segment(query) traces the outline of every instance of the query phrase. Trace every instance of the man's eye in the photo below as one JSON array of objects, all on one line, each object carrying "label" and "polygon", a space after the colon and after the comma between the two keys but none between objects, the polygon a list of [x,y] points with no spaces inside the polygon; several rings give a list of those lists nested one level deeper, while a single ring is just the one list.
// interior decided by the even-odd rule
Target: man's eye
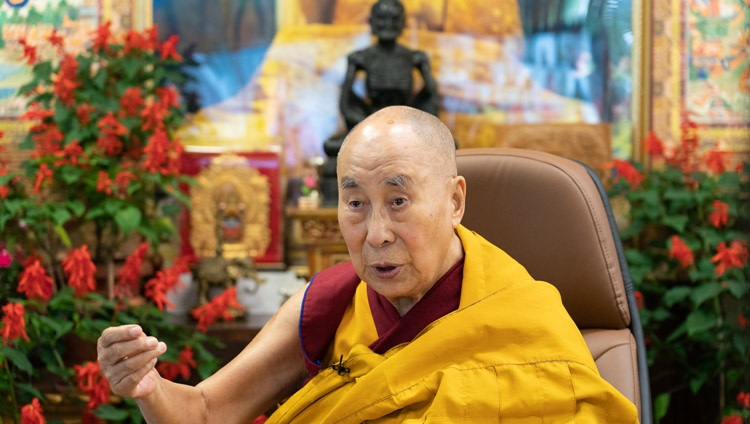
[{"label": "man's eye", "polygon": [[394,205],[399,206],[406,204],[406,199],[404,198],[398,198],[393,201]]},{"label": "man's eye", "polygon": [[359,208],[362,204],[362,202],[357,200],[354,200],[349,202],[349,206],[353,208]]}]

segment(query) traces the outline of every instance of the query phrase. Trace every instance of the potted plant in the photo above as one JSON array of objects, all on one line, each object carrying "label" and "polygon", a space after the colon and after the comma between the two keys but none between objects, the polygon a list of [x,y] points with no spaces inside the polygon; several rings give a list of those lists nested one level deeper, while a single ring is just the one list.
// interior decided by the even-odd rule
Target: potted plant
[{"label": "potted plant", "polygon": [[[665,416],[675,393],[686,391],[698,400],[709,400],[706,405],[713,416],[704,418],[718,421],[719,414],[737,422],[750,422],[750,399],[744,400],[750,388],[750,337],[750,268],[748,264],[748,230],[750,226],[750,163],[716,148],[702,154],[698,153],[699,142],[696,123],[686,118],[682,125],[681,144],[667,147],[655,133],[650,134],[644,142],[651,162],[648,170],[643,164],[620,160],[613,161],[613,183],[608,193],[615,204],[624,200],[627,205],[626,223],[621,229],[628,264],[642,309],[640,313],[647,341],[656,419]],[[670,410],[676,410],[681,406],[676,404]]]},{"label": "potted plant", "polygon": [[[94,344],[104,327],[135,322],[171,347],[157,367],[164,378],[187,380],[195,369],[203,379],[220,365],[206,346],[217,342],[205,335],[206,327],[238,305],[233,290],[195,314],[201,324],[198,332],[175,323],[168,313],[168,291],[180,284],[180,275],[189,271],[189,258],[177,258],[164,265],[157,248],[176,233],[170,216],[188,205],[188,199],[177,187],[191,182],[179,173],[178,166],[182,145],[174,135],[184,115],[177,86],[183,79],[174,36],[160,44],[155,28],[143,32],[129,31],[120,38],[112,36],[109,23],[99,26],[85,50],[76,54],[66,51],[62,38],[54,29],[46,38],[56,54],[41,60],[36,47],[21,38],[24,59],[32,66],[32,80],[19,91],[29,98],[29,108],[22,118],[32,122],[22,147],[30,149],[30,158],[23,162],[21,170],[12,170],[0,159],[0,416],[16,422],[44,422],[44,409],[49,414],[65,405],[80,409],[84,423],[102,419],[120,422],[142,422],[134,401],[112,396],[96,362]],[[127,251],[117,269],[114,265],[117,252]],[[96,277],[103,268],[106,284],[99,284]]]}]

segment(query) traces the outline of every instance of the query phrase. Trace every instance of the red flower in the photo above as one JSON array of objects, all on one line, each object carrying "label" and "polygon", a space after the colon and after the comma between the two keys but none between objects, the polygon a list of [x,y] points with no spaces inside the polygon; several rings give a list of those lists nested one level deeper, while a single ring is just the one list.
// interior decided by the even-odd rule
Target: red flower
[{"label": "red flower", "polygon": [[654,131],[650,131],[647,136],[645,140],[645,145],[646,151],[651,157],[655,159],[660,158],[664,158],[665,150],[664,144],[662,140],[658,137]]},{"label": "red flower", "polygon": [[37,258],[28,265],[26,265],[20,275],[17,291],[26,295],[27,298],[36,300],[47,301],[51,298],[53,289],[53,283],[51,278],[47,275],[46,271]]},{"label": "red flower", "polygon": [[675,160],[678,165],[682,169],[683,173],[687,175],[698,170],[698,164],[696,160],[696,152],[699,144],[698,129],[698,124],[686,117],[681,124],[681,148]]},{"label": "red flower", "polygon": [[50,42],[50,44],[57,47],[62,48],[64,43],[64,37],[60,35],[59,34],[56,28],[53,28],[49,35],[45,38]]},{"label": "red flower", "polygon": [[115,177],[115,184],[119,193],[123,194],[127,194],[127,189],[130,181],[135,181],[137,178],[135,174],[129,171],[119,171]]},{"label": "red flower", "polygon": [[116,136],[105,135],[97,139],[97,146],[102,150],[105,155],[114,156],[119,155],[122,150],[122,143]]},{"label": "red flower", "polygon": [[21,412],[21,420],[22,424],[47,424],[43,414],[43,410],[39,402],[38,398],[34,398],[31,403],[26,405],[22,407]]},{"label": "red flower", "polygon": [[673,235],[671,238],[671,247],[669,253],[669,258],[678,260],[683,268],[687,268],[694,263],[694,255],[692,251],[684,242],[679,236]]},{"label": "red flower", "polygon": [[709,216],[709,219],[713,227],[718,228],[727,225],[728,221],[728,204],[718,200],[714,200],[712,204],[712,211]]},{"label": "red flower", "polygon": [[118,281],[115,287],[115,292],[119,298],[133,295],[134,294],[141,277],[141,267],[146,254],[149,247],[148,243],[143,242],[126,259],[125,263],[117,274]]},{"label": "red flower", "polygon": [[177,362],[167,362],[169,361],[162,362],[157,366],[157,370],[162,377],[171,381],[174,381],[178,376],[185,380],[189,378],[191,370],[197,367],[191,346],[187,346],[179,353]]},{"label": "red flower", "polygon": [[51,180],[53,176],[53,172],[46,163],[42,163],[36,175],[34,187],[32,191],[35,195],[40,193],[42,184],[46,182]]},{"label": "red flower", "polygon": [[13,261],[13,258],[5,247],[3,247],[0,251],[0,268],[9,268]]},{"label": "red flower", "polygon": [[95,274],[96,268],[91,259],[87,245],[84,245],[79,248],[70,250],[66,258],[62,260],[63,270],[68,278],[68,285],[74,288],[76,297],[82,297],[91,291],[96,290]]},{"label": "red flower", "polygon": [[135,50],[150,51],[154,49],[154,44],[149,36],[146,32],[142,33],[135,30],[129,30],[124,37],[124,45],[125,43],[124,52],[126,55]]},{"label": "red flower", "polygon": [[722,152],[716,149],[706,152],[704,156],[706,165],[710,170],[717,174],[725,173],[727,167],[725,159],[726,152]]},{"label": "red flower", "polygon": [[137,116],[139,110],[144,104],[144,100],[142,96],[140,87],[129,87],[124,93],[120,100],[120,104],[126,116]]},{"label": "red flower", "polygon": [[41,109],[39,104],[33,101],[28,107],[26,111],[21,115],[20,115],[19,119],[24,120],[43,120],[54,116],[54,111],[51,110]]},{"label": "red flower", "polygon": [[711,258],[712,263],[717,263],[715,271],[717,276],[721,276],[729,269],[733,267],[737,267],[741,268],[747,262],[748,256],[747,242],[735,240],[731,242],[729,247],[727,247],[725,242],[721,242],[717,247],[717,254]]},{"label": "red flower", "polygon": [[618,159],[614,159],[611,165],[614,169],[616,173],[615,182],[622,178],[629,182],[632,189],[636,189],[640,184],[643,181],[644,177],[630,162],[624,160]]},{"label": "red flower", "polygon": [[94,410],[99,406],[106,403],[109,399],[110,387],[107,380],[102,373],[98,362],[87,362],[82,365],[75,365],[74,367],[78,388],[89,396],[89,400],[87,404],[87,409]]},{"label": "red flower", "polygon": [[80,159],[85,158],[84,152],[78,141],[73,141],[62,149],[63,150],[58,150],[54,155],[60,159],[54,162],[54,165],[58,167],[67,164],[78,165]]},{"label": "red flower", "polygon": [[233,320],[234,316],[231,310],[240,311],[244,311],[243,306],[237,301],[236,294],[236,285],[223,291],[221,294],[216,296],[207,303],[192,310],[192,316],[198,320],[197,327],[198,331],[206,332],[208,327],[220,318],[229,321]]},{"label": "red flower", "polygon": [[88,124],[91,120],[90,115],[92,112],[96,111],[96,108],[87,103],[82,103],[76,108],[76,113],[78,117],[81,124],[84,125]]},{"label": "red flower", "polygon": [[111,187],[113,183],[106,171],[100,170],[98,173],[98,177],[96,190],[100,192],[105,192],[107,195],[112,194],[112,189]]},{"label": "red flower", "polygon": [[739,327],[747,327],[748,325],[748,320],[744,315],[740,314],[739,313],[737,319]]},{"label": "red flower", "polygon": [[159,172],[163,175],[175,175],[179,173],[179,157],[183,151],[183,147],[179,142],[170,140],[166,132],[162,130],[158,130],[149,138],[147,146],[144,148],[145,160],[143,166],[146,171],[151,173],[155,173]]},{"label": "red flower", "polygon": [[737,397],[737,401],[740,406],[744,409],[746,409],[750,408],[750,393],[742,392],[740,392]]},{"label": "red flower", "polygon": [[635,291],[634,295],[635,295],[636,302],[638,309],[643,309],[644,305],[643,300],[643,296],[641,291]]},{"label": "red flower", "polygon": [[103,50],[109,53],[109,42],[112,36],[111,33],[111,21],[107,21],[107,22],[99,26],[96,30],[91,33],[94,35],[93,44],[93,48],[95,53],[99,53],[99,50]]},{"label": "red flower", "polygon": [[37,56],[37,48],[29,44],[28,43],[25,38],[20,38],[18,41],[20,45],[22,45],[24,49],[23,58],[27,60],[28,65],[32,65],[36,62]]},{"label": "red flower", "polygon": [[159,102],[164,109],[168,109],[170,107],[179,107],[179,94],[174,88],[170,87],[160,87],[156,89],[156,94],[159,100]]},{"label": "red flower", "polygon": [[154,24],[152,27],[144,31],[144,33],[147,37],[151,46],[151,49],[156,49],[158,46],[159,42],[158,29],[158,25]]},{"label": "red flower", "polygon": [[32,152],[32,157],[37,158],[53,154],[59,150],[64,137],[62,133],[54,123],[43,123],[33,127],[31,131],[32,133],[32,139],[35,144],[35,151]]},{"label": "red flower", "polygon": [[23,338],[26,342],[30,341],[28,336],[25,331],[26,324],[24,319],[25,309],[24,305],[19,303],[9,303],[1,307],[4,315],[2,321],[3,326],[0,329],[0,334],[2,334],[3,342],[7,345],[11,342],[19,338]]},{"label": "red flower", "polygon": [[173,307],[166,297],[167,292],[180,283],[180,275],[189,272],[188,261],[186,257],[178,257],[172,267],[165,270],[161,270],[157,272],[155,277],[148,281],[145,285],[145,295],[153,301],[160,310],[164,310],[165,307]]},{"label": "red flower", "polygon": [[735,414],[728,416],[723,419],[721,424],[743,424],[743,420],[742,419],[739,415]]},{"label": "red flower", "polygon": [[77,80],[77,73],[78,63],[75,57],[70,54],[65,54],[60,63],[60,68],[57,74],[52,76],[51,78],[53,82],[53,91],[64,105],[73,105],[74,101],[73,95],[75,91],[81,84]]},{"label": "red flower", "polygon": [[126,127],[116,118],[112,112],[110,112],[98,122],[98,127],[104,135],[121,136],[127,134],[128,131]]},{"label": "red flower", "polygon": [[160,50],[161,58],[164,59],[171,59],[181,61],[182,57],[176,50],[176,46],[180,38],[176,35],[171,35],[162,45]]},{"label": "red flower", "polygon": [[164,126],[164,109],[156,102],[150,101],[141,112],[141,117],[143,120],[142,128],[147,131],[153,131],[162,130]]}]

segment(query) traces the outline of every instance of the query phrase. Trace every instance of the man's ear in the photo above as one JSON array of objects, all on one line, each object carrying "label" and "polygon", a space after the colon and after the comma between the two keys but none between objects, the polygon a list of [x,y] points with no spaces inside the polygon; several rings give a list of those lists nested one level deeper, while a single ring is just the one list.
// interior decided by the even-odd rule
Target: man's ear
[{"label": "man's ear", "polygon": [[465,210],[466,186],[466,182],[464,177],[460,175],[452,178],[452,195],[451,199],[453,208],[452,209],[452,223],[454,228],[458,227],[463,217]]}]

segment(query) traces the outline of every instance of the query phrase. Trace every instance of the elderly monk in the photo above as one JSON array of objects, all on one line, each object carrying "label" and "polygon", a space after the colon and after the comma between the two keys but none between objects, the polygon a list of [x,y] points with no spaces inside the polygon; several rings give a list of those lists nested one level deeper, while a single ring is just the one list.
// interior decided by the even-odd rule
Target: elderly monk
[{"label": "elderly monk", "polygon": [[523,267],[498,248],[461,225],[467,184],[457,173],[452,133],[434,116],[410,107],[394,106],[376,112],[353,129],[342,146],[338,160],[339,222],[352,261],[318,273],[306,288],[293,296],[234,360],[194,388],[162,379],[153,366],[167,347],[135,325],[106,329],[98,341],[99,362],[116,395],[135,397],[147,421],[154,423],[244,423],[276,407],[268,422],[288,423],[489,422],[557,422],[636,423],[637,408],[600,376],[583,339],[563,307],[555,287],[533,279]]}]

